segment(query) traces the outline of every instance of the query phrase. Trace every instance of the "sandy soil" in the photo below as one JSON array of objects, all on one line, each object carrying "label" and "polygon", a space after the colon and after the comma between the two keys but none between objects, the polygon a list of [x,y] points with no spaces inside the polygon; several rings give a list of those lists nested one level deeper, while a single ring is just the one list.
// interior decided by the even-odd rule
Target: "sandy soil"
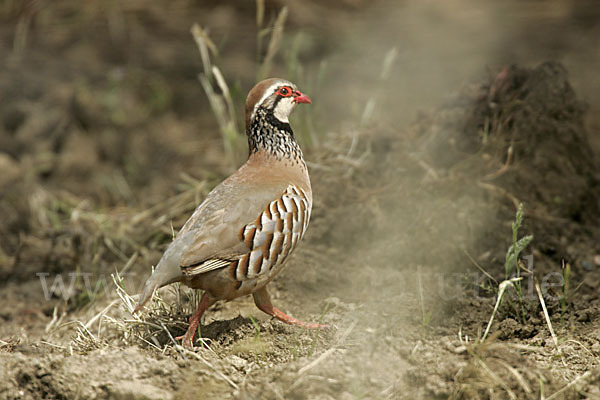
[{"label": "sandy soil", "polygon": [[[202,339],[191,352],[174,345],[170,337],[182,334],[196,297],[191,292],[173,287],[163,289],[152,310],[136,321],[120,298],[111,274],[119,270],[126,292],[133,295],[196,204],[243,160],[244,136],[234,139],[234,153],[228,153],[197,76],[203,65],[189,30],[195,21],[207,29],[219,52],[214,58],[229,81],[237,108],[256,78],[268,41],[258,46],[254,3],[188,2],[97,2],[84,5],[68,0],[56,3],[0,2],[0,242],[0,399],[185,399],[190,398],[277,399],[432,399],[559,399],[600,398],[600,247],[597,240],[600,229],[600,150],[599,7],[593,2],[552,1],[542,8],[537,1],[476,4],[461,0],[435,3],[346,0],[342,2],[266,2],[263,27],[270,26],[285,5],[289,16],[271,74],[288,77],[313,98],[313,108],[300,110],[291,120],[309,162],[315,199],[313,214],[305,240],[270,289],[275,305],[298,318],[330,324],[332,330],[306,331],[268,319],[248,297],[211,307],[201,327]],[[516,239],[532,234],[533,241],[519,253],[522,297],[510,286],[496,312],[494,308],[505,274],[506,254],[513,241],[512,225],[519,203],[524,204],[524,219]]]}]

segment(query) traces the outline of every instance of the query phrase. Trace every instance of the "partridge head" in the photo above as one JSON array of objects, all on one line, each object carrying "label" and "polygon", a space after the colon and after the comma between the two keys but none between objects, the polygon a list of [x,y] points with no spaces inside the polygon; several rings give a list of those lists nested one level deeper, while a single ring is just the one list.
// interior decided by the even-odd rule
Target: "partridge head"
[{"label": "partridge head", "polygon": [[298,103],[312,103],[294,84],[286,80],[273,78],[261,81],[249,92],[246,103],[246,131],[249,147],[249,159],[234,173],[212,190],[187,221],[164,253],[154,272],[147,280],[136,309],[140,310],[151,297],[155,289],[177,281],[204,292],[196,312],[191,316],[188,331],[181,338],[185,345],[190,345],[203,313],[218,300],[230,300],[251,293],[259,309],[286,323],[314,328],[320,325],[305,323],[283,313],[272,306],[266,286],[281,270],[307,229],[312,207],[312,191],[308,173],[301,149],[295,139],[288,117]]}]

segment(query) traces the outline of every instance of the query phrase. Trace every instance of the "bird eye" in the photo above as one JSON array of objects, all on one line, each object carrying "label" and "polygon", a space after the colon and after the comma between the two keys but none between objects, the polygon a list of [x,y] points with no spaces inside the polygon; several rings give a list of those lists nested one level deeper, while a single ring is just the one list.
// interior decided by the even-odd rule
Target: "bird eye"
[{"label": "bird eye", "polygon": [[288,87],[284,87],[286,86],[282,87],[278,90],[278,95],[279,95],[283,97],[287,97],[291,95],[292,93],[291,89]]}]

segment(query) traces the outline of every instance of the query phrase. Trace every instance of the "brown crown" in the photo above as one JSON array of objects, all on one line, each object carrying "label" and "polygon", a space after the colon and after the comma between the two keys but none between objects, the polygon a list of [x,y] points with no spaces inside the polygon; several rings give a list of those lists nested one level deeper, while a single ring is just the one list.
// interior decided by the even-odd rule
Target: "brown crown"
[{"label": "brown crown", "polygon": [[245,109],[245,115],[246,129],[248,129],[250,125],[250,121],[251,115],[257,102],[261,99],[267,89],[268,88],[279,81],[283,83],[288,81],[278,78],[269,78],[258,83],[251,89],[247,97]]}]

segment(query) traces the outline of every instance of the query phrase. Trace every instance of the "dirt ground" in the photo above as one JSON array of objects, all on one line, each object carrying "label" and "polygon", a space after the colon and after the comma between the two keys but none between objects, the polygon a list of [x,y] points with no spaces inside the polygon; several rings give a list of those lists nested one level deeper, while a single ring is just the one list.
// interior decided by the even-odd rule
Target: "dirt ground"
[{"label": "dirt ground", "polygon": [[[0,236],[0,399],[600,399],[600,159],[600,7],[594,1],[424,2],[415,1],[265,2],[263,23],[258,28],[255,2],[189,1],[0,1]],[[189,29],[200,23],[215,44],[213,59],[228,80],[241,122],[243,97],[256,80],[273,31],[267,31],[287,5],[287,21],[269,74],[289,78],[311,97],[313,105],[297,111],[291,120],[308,162],[315,197],[310,227],[302,244],[269,288],[276,306],[298,318],[330,324],[331,328],[311,332],[268,319],[248,297],[214,305],[206,314],[193,352],[174,345],[172,338],[184,332],[198,294],[176,286],[165,288],[142,317],[133,317],[127,303],[136,294],[176,231],[208,192],[243,161],[245,137],[224,140],[198,77],[204,66]],[[520,251],[518,268],[506,272],[508,247],[528,234],[534,239]],[[524,220],[513,238],[515,215],[523,203]],[[505,284],[519,269],[520,283]]]}]

